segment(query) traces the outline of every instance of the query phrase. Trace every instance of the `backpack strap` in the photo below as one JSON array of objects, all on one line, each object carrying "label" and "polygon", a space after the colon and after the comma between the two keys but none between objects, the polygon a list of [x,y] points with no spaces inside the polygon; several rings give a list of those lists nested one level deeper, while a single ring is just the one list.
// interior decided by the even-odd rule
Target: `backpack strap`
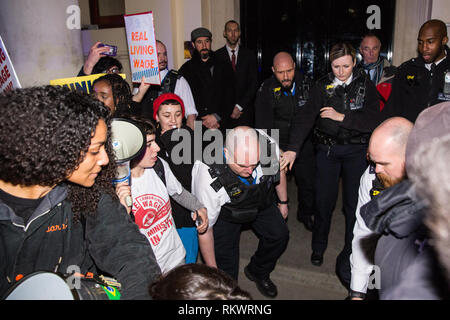
[{"label": "backpack strap", "polygon": [[156,173],[160,179],[161,179],[164,184],[165,185],[166,185],[166,181],[165,176],[164,166],[160,158],[158,156],[158,159],[155,164],[153,168]]}]

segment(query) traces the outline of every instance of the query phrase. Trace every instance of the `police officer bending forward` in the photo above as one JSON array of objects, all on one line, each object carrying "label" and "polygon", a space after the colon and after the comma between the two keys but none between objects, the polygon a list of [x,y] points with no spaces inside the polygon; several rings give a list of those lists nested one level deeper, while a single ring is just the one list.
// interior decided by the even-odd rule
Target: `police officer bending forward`
[{"label": "police officer bending forward", "polygon": [[291,154],[297,154],[309,132],[313,128],[313,141],[316,146],[316,210],[315,223],[312,239],[312,252],[311,263],[319,267],[323,262],[323,255],[327,247],[331,218],[336,202],[338,194],[339,180],[342,176],[343,200],[343,211],[345,218],[345,243],[344,248],[337,258],[336,265],[336,272],[344,286],[349,287],[350,277],[350,266],[349,259],[355,221],[355,213],[358,197],[358,189],[360,178],[367,166],[366,156],[368,144],[371,133],[380,122],[379,101],[376,88],[362,69],[354,68],[356,63],[355,50],[349,43],[338,43],[330,50],[330,57],[332,72],[320,79],[313,88],[308,102],[297,114],[291,131],[289,151],[284,153],[282,163],[286,161],[292,163]]},{"label": "police officer bending forward", "polygon": [[[200,249],[206,264],[223,270],[237,280],[239,268],[239,246],[240,234],[243,224],[249,223],[259,238],[259,245],[248,266],[245,267],[245,274],[250,280],[255,282],[258,289],[263,295],[274,298],[277,294],[277,288],[269,277],[278,259],[284,251],[288,243],[289,233],[286,223],[276,204],[276,193],[281,198],[284,193],[277,184],[279,177],[279,168],[278,157],[266,166],[260,158],[260,149],[265,148],[264,143],[269,137],[260,132],[248,127],[237,127],[229,132],[226,138],[224,150],[225,164],[214,164],[209,166],[199,161],[194,164],[193,171],[192,193],[207,207],[209,222],[209,230],[204,234],[199,236]],[[277,144],[275,155],[279,153]],[[271,144],[275,143],[270,139]]]}]

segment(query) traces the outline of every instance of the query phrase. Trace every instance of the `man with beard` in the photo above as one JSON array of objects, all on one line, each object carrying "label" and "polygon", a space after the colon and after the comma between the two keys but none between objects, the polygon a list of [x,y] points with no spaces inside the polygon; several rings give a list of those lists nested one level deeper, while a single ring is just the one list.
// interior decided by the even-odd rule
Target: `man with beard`
[{"label": "man with beard", "polygon": [[244,47],[239,43],[241,32],[239,24],[233,20],[229,20],[225,25],[223,36],[226,40],[225,46],[216,51],[217,56],[233,68],[235,77],[236,91],[235,107],[231,116],[231,122],[233,126],[247,125],[253,127],[254,125],[254,100],[257,89],[257,60],[255,54],[250,50]]},{"label": "man with beard", "polygon": [[352,250],[349,263],[351,267],[351,280],[349,298],[354,299],[364,299],[367,291],[370,275],[373,269],[373,263],[369,262],[374,258],[368,258],[371,254],[367,252],[367,245],[373,235],[373,233],[366,225],[360,214],[360,208],[383,190],[391,187],[402,181],[405,177],[405,157],[407,141],[413,125],[409,120],[399,117],[394,117],[385,121],[376,128],[371,137],[368,150],[368,157],[370,165],[361,178],[360,182],[358,203],[356,211],[356,221],[353,233]]},{"label": "man with beard", "polygon": [[224,132],[229,126],[229,121],[235,105],[235,98],[234,77],[232,68],[219,60],[211,49],[212,35],[208,29],[200,27],[191,32],[191,38],[194,49],[194,53],[192,59],[188,61],[179,69],[179,73],[187,80],[191,88],[198,114],[198,118],[201,119],[203,126],[209,129],[220,129]]},{"label": "man with beard", "polygon": [[[274,56],[272,71],[273,71],[273,76],[266,80],[258,90],[255,103],[255,124],[256,128],[271,130],[275,129],[279,130],[279,139],[280,149],[285,151],[289,143],[289,131],[296,113],[298,113],[308,100],[310,83],[308,79],[295,70],[296,66],[292,57],[288,52],[280,52]],[[297,215],[297,219],[304,224],[307,230],[312,231],[313,227],[313,221],[315,196],[314,192],[315,164],[315,159],[314,148],[309,136],[305,142],[300,152],[303,156],[297,158],[294,163],[293,170],[297,187],[297,198],[298,202]],[[284,182],[282,173],[280,184]],[[287,203],[280,203],[287,206]]]},{"label": "man with beard", "polygon": [[444,88],[445,75],[450,68],[450,50],[447,45],[448,41],[447,30],[446,24],[439,20],[430,20],[423,24],[419,31],[418,40],[418,50],[419,56],[404,63],[399,67],[395,76],[392,86],[392,92],[383,111],[385,118],[396,116],[404,117],[413,122],[415,121],[420,112],[429,107],[450,98],[443,96]]}]

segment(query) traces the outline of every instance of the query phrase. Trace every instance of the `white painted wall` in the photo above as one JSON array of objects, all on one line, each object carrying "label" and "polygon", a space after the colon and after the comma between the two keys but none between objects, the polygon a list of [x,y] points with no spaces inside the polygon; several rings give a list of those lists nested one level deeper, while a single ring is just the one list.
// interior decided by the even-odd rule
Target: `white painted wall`
[{"label": "white painted wall", "polygon": [[23,87],[48,84],[53,79],[75,76],[78,72],[83,60],[80,31],[79,29],[69,30],[66,25],[66,21],[69,16],[66,12],[69,5],[78,5],[78,0],[48,0],[44,1],[24,0],[1,0],[0,5],[0,34],[3,39],[21,83]]},{"label": "white painted wall", "polygon": [[432,18],[434,19],[438,19],[443,21],[447,24],[447,28],[450,35],[450,1],[446,0],[433,0],[432,14]]}]

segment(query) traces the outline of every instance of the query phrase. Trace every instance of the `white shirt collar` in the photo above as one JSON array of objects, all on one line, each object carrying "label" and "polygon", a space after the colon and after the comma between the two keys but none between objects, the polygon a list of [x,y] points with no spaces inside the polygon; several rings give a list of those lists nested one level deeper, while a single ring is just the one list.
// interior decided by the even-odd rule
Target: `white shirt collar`
[{"label": "white shirt collar", "polygon": [[[333,85],[337,86],[342,85],[344,84],[344,82],[342,81],[341,81],[335,77],[334,82],[333,80]],[[345,81],[345,86],[346,85],[348,85],[352,82],[353,78],[353,74]]]},{"label": "white shirt collar", "polygon": [[162,70],[160,70],[160,75],[161,81],[162,81],[169,71],[167,67],[166,69]]},{"label": "white shirt collar", "polygon": [[[443,58],[436,62],[434,62],[436,66],[446,59],[447,55],[446,51],[445,54],[445,56]],[[431,65],[434,63],[428,63],[430,64],[425,64],[425,66],[430,72],[431,70]]]},{"label": "white shirt collar", "polygon": [[239,43],[238,43],[235,48],[236,49],[232,49],[227,45],[229,44],[226,44],[226,48],[228,53],[230,57],[231,60],[232,53],[231,50],[235,50],[235,56],[237,57],[239,50]]}]

